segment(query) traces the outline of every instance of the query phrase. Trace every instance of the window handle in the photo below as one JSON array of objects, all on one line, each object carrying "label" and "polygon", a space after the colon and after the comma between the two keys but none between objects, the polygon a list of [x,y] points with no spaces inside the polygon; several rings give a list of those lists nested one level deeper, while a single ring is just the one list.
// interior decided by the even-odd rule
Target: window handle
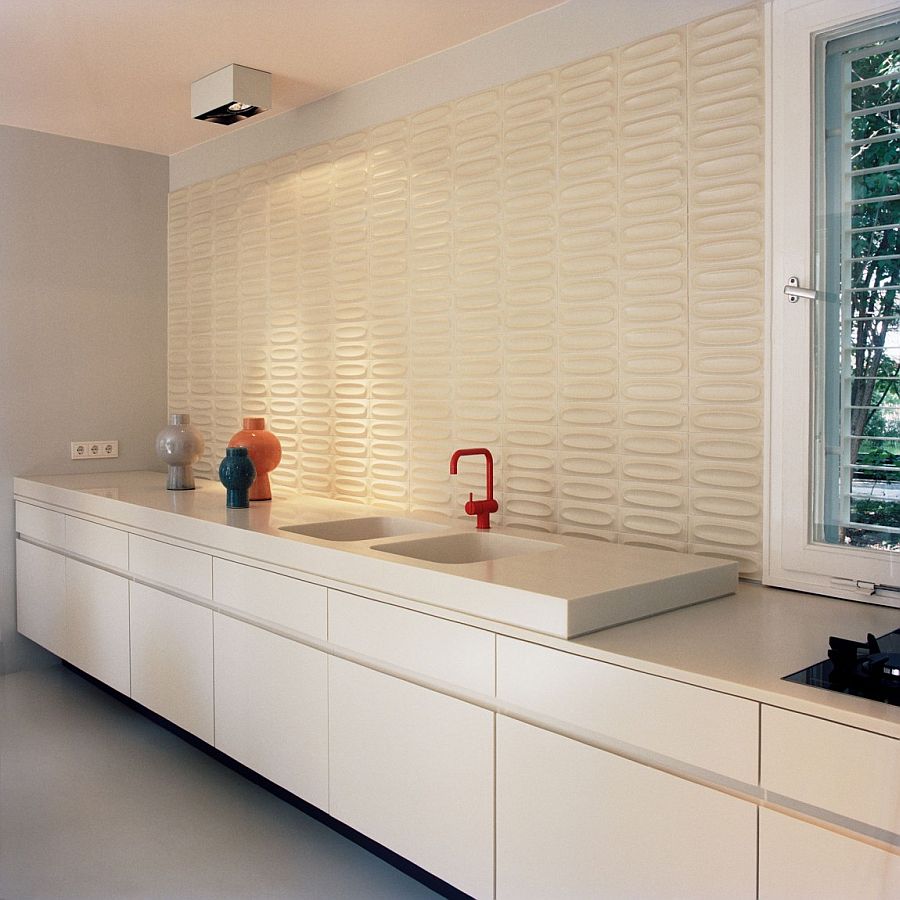
[{"label": "window handle", "polygon": [[795,276],[791,276],[788,281],[788,284],[784,286],[784,295],[787,296],[791,303],[796,303],[799,299],[814,300],[817,298],[817,292],[812,289],[803,288],[799,287],[799,279]]}]

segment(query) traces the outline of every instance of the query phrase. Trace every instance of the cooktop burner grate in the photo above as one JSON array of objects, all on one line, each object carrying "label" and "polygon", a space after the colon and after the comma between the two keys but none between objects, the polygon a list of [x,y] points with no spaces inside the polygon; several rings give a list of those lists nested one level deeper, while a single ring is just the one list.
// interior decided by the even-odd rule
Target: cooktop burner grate
[{"label": "cooktop burner grate", "polygon": [[869,634],[865,643],[834,637],[830,638],[829,658],[819,663],[787,676],[783,680],[804,684],[900,706],[900,628],[878,638]]}]

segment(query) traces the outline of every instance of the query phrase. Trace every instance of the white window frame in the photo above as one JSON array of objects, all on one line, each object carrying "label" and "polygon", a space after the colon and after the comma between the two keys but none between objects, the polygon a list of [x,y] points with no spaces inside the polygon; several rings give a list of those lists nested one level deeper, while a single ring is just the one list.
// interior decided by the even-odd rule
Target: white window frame
[{"label": "white window frame", "polygon": [[816,287],[812,246],[813,154],[812,91],[815,35],[855,21],[876,17],[900,8],[899,0],[774,0],[770,7],[769,156],[770,214],[769,280],[771,287],[768,345],[767,448],[764,584],[900,607],[900,593],[876,588],[880,585],[900,585],[900,553],[831,546],[810,540],[812,373],[811,366],[811,300],[789,303],[782,290],[792,275],[798,277],[801,287]]}]

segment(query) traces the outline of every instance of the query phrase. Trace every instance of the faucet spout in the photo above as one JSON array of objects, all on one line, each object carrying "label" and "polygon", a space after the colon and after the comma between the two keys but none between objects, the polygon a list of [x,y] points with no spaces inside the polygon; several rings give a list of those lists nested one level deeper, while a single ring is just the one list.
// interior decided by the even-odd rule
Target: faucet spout
[{"label": "faucet spout", "polygon": [[476,528],[480,530],[490,530],[490,514],[499,511],[499,505],[493,495],[493,458],[491,452],[486,448],[466,448],[455,451],[452,455],[450,461],[450,475],[456,475],[458,470],[458,462],[461,457],[473,455],[484,455],[486,462],[486,495],[484,499],[475,501],[472,492],[469,496],[469,500],[465,505],[465,513],[476,516]]}]

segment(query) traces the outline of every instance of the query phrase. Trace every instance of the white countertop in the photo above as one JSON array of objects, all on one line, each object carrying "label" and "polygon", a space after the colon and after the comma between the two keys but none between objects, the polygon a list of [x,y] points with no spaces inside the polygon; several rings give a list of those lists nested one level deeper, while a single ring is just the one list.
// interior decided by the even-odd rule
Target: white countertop
[{"label": "white countertop", "polygon": [[226,509],[224,488],[220,484],[198,479],[196,491],[166,491],[164,474],[153,472],[117,473],[36,477],[15,480],[15,495],[50,504],[163,536],[218,548],[235,555],[341,581],[346,585],[413,598],[452,610],[567,637],[733,592],[737,583],[737,565],[724,560],[508,528],[492,528],[492,534],[511,535],[546,544],[551,550],[460,564],[436,563],[380,551],[375,548],[409,541],[409,536],[352,542],[333,542],[282,531],[283,527],[345,517],[395,515],[441,523],[448,533],[474,533],[472,518],[455,521],[439,515],[420,515],[295,494],[276,496],[273,501],[252,503],[249,509]]},{"label": "white countertop", "polygon": [[[458,574],[450,576],[427,563],[389,561],[376,551],[292,536],[278,530],[282,525],[375,514],[410,515],[402,510],[377,510],[356,504],[308,497],[278,497],[271,503],[253,504],[250,510],[225,510],[222,486],[200,481],[197,492],[160,491],[166,477],[158,472],[16,478],[15,495],[83,513],[113,525],[124,520],[121,503],[128,504],[128,527],[179,540],[202,543],[231,554],[324,576],[374,594],[366,580],[375,559],[381,577],[376,591],[405,606],[580,655],[848,724],[900,739],[900,707],[785,681],[781,678],[825,658],[831,633],[863,641],[867,631],[879,635],[900,627],[900,610],[743,583],[737,593],[571,639],[560,638],[481,617],[461,603],[431,606],[416,598],[421,592],[407,590],[412,576],[418,588],[438,589],[448,596],[491,594],[500,601],[512,587],[520,597],[548,595],[569,598],[588,596],[597,589],[597,560],[582,561],[585,542],[556,535],[525,534],[530,538],[562,544],[568,552],[538,554],[453,567]],[[635,548],[588,541],[612,571],[611,577],[626,577],[635,562],[628,556]],[[471,530],[470,521],[450,522],[456,531]],[[664,555],[676,564],[692,559],[675,553]],[[419,516],[427,521],[449,523],[440,516]]]}]

